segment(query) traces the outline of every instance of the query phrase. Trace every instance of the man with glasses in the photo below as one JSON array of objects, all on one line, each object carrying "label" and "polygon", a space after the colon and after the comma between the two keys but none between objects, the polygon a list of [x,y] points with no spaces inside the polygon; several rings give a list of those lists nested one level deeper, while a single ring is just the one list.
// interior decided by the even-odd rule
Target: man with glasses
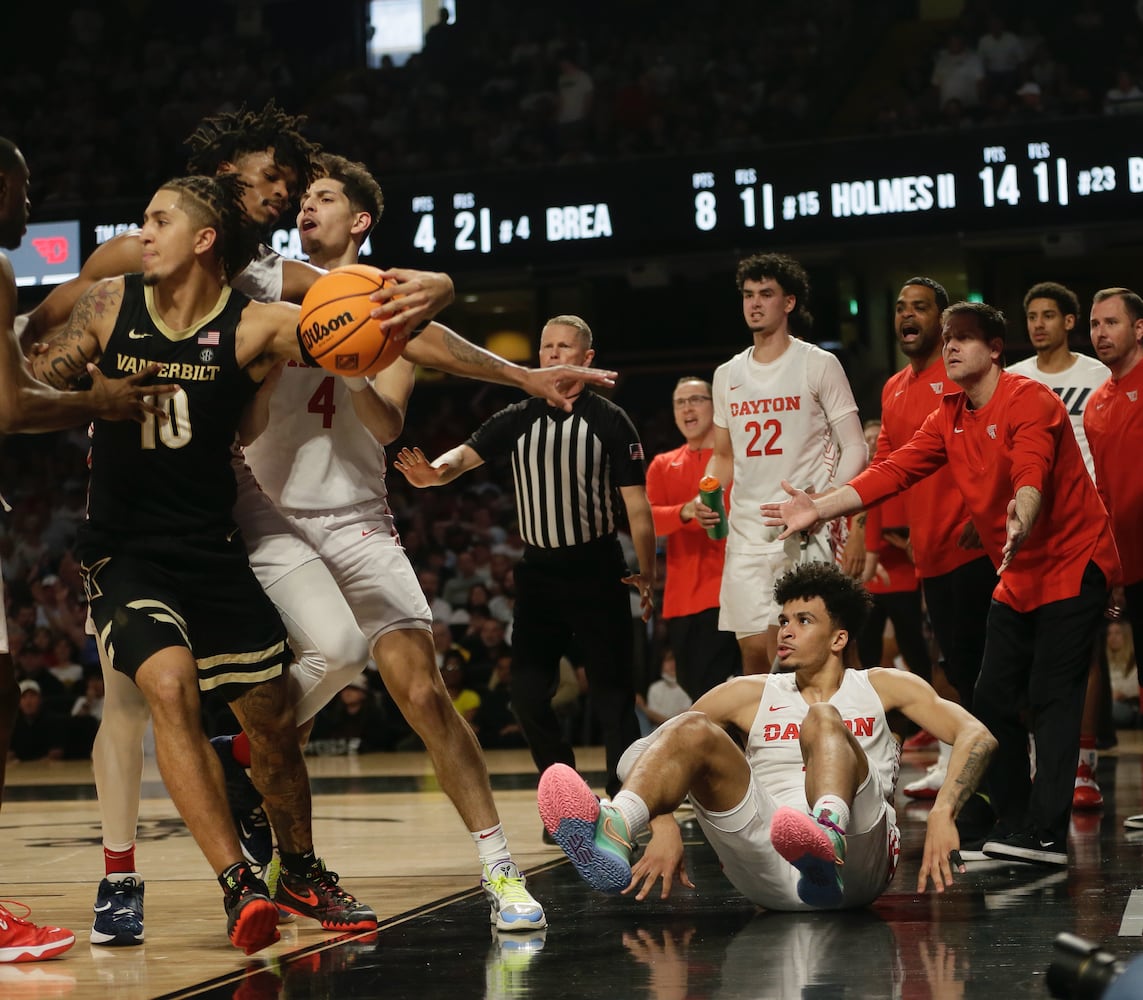
[{"label": "man with glasses", "polygon": [[679,684],[694,700],[727,678],[741,672],[741,657],[733,633],[718,630],[719,600],[726,540],[712,540],[695,516],[696,488],[712,455],[714,442],[713,401],[709,382],[689,376],[679,380],[672,395],[675,423],[686,441],[682,446],[654,457],[648,469],[646,486],[657,535],[666,537],[666,577],[662,613],[676,661]]}]

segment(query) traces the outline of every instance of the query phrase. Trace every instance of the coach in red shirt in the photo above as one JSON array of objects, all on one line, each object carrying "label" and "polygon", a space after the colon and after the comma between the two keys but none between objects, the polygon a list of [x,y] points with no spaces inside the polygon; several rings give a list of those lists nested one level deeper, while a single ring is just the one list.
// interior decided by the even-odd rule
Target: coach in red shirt
[{"label": "coach in red shirt", "polygon": [[[947,372],[964,394],[945,397],[908,443],[839,489],[814,498],[789,486],[790,501],[762,506],[764,516],[791,532],[876,503],[942,468],[948,468],[999,576],[988,615],[986,648],[974,700],[974,713],[1000,741],[988,775],[989,793],[1000,820],[983,850],[990,856],[1051,865],[1067,865],[1066,843],[1092,634],[1106,604],[1109,583],[1119,577],[1119,563],[1108,515],[1087,472],[1065,408],[1051,389],[1001,369],[1006,330],[1003,314],[987,304],[962,302],[947,308],[942,317],[943,355]],[[1036,779],[1030,780],[1026,732],[1019,714],[1027,706],[1036,738]]]},{"label": "coach in red shirt", "polygon": [[1095,466],[1099,491],[1109,512],[1122,565],[1128,617],[1138,644],[1143,641],[1143,476],[1135,463],[1143,452],[1143,354],[1143,298],[1126,288],[1108,288],[1095,293],[1090,318],[1091,341],[1098,357],[1108,367],[1111,377],[1092,394],[1084,413],[1084,423]]},{"label": "coach in red shirt", "polygon": [[713,452],[713,407],[710,383],[689,376],[680,380],[673,391],[673,417],[686,442],[675,450],[655,456],[647,470],[646,490],[652,511],[656,535],[667,538],[666,573],[662,613],[675,657],[680,685],[694,700],[732,675],[741,673],[741,656],[735,634],[718,630],[719,600],[726,541],[710,539],[694,515],[697,488]]}]

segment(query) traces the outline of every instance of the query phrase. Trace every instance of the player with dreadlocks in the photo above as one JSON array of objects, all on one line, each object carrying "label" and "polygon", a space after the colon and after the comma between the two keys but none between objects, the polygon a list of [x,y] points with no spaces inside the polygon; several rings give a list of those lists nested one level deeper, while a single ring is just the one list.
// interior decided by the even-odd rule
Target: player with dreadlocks
[{"label": "player with dreadlocks", "polygon": [[[319,147],[301,134],[304,117],[286,115],[272,100],[260,111],[225,112],[203,119],[185,142],[191,151],[188,172],[205,175],[236,173],[246,185],[242,204],[252,225],[263,232],[277,221],[314,177]],[[98,247],[88,258],[77,277],[58,286],[16,326],[25,351],[33,342],[44,340],[64,324],[81,295],[101,280],[142,270],[141,230],[132,230],[115,237]],[[278,285],[264,298],[299,302],[320,272],[301,261],[283,261],[269,247],[255,247],[250,260],[235,272],[235,276],[247,266],[257,273],[256,280],[264,283],[263,272],[269,271]]]}]

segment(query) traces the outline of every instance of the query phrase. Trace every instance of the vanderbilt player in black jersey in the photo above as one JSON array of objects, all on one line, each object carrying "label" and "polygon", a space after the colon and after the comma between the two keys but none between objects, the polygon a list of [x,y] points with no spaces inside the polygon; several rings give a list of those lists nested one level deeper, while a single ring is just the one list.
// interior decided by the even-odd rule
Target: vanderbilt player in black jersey
[{"label": "vanderbilt player in black jersey", "polygon": [[250,953],[277,940],[278,907],[242,856],[224,794],[220,763],[201,730],[199,689],[216,691],[226,698],[251,739],[252,777],[279,837],[284,871],[275,897],[289,896],[289,908],[319,920],[327,929],[356,930],[376,927],[376,914],[340,887],[313,852],[308,776],[298,744],[284,669],[290,655],[282,622],[253,575],[231,514],[236,489],[228,455],[243,408],[273,365],[286,358],[299,359],[296,305],[253,303],[224,284],[236,265],[247,258],[237,187],[223,179],[192,177],[171,181],[158,191],[145,212],[142,232],[143,274],[100,281],[81,297],[65,329],[33,363],[38,375],[61,388],[95,362],[105,374],[133,372],[157,361],[161,377],[180,387],[167,401],[168,421],[125,426],[95,421],[89,515],[76,545],[100,642],[116,670],[132,678],[145,696],[153,717],[158,765],[172,798],[224,888],[230,941]]},{"label": "vanderbilt player in black jersey", "polygon": [[[199,688],[216,690],[226,697],[251,741],[251,775],[278,836],[283,866],[274,901],[335,931],[375,927],[375,914],[338,886],[313,853],[309,788],[282,669],[289,656],[281,621],[254,579],[230,514],[235,495],[228,454],[244,404],[273,367],[286,359],[307,363],[298,341],[298,306],[247,301],[224,282],[250,259],[250,227],[244,222],[240,178],[227,176],[174,179],[161,187],[146,209],[141,233],[142,275],[102,279],[82,294],[62,332],[32,361],[36,375],[60,389],[72,383],[94,362],[105,372],[132,371],[152,358],[161,361],[160,377],[181,387],[167,402],[168,423],[142,426],[140,436],[118,435],[102,420],[94,428],[90,514],[78,545],[99,640],[115,670],[131,677],[146,699],[154,720],[158,763],[173,800],[226,890],[230,940],[250,952],[277,940],[277,907],[267,898],[266,888],[243,860],[224,796],[219,760],[205,740],[199,717]],[[491,355],[435,323],[405,350],[407,359],[456,374],[515,385],[565,407],[569,376],[607,385],[614,373],[568,367],[528,370]],[[425,323],[453,299],[448,276],[394,269],[398,283],[380,306],[399,333]],[[404,286],[410,292],[396,301],[392,293]]]}]

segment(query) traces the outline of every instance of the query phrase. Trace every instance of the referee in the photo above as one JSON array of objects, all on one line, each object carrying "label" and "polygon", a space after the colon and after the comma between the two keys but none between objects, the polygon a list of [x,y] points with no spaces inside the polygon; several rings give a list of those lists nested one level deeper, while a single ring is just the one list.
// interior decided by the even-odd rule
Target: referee
[{"label": "referee", "polygon": [[[590,700],[603,733],[608,771],[607,790],[611,796],[621,788],[616,772],[621,753],[640,736],[634,708],[633,637],[627,584],[638,588],[645,621],[653,611],[655,541],[651,510],[646,497],[642,446],[627,413],[579,383],[566,392],[573,405],[568,413],[538,398],[514,404],[493,415],[464,443],[429,463],[420,449],[403,449],[394,465],[417,487],[440,486],[500,455],[511,458],[519,526],[527,547],[515,571],[516,597],[512,643],[512,703],[540,772],[556,762],[576,766],[572,747],[563,739],[550,700],[557,687],[560,657],[574,640],[585,654]],[[560,315],[545,323],[540,339],[539,366],[589,365],[593,357],[591,328],[578,316]],[[617,539],[615,513],[619,498],[624,505],[641,572],[629,574]]]}]

